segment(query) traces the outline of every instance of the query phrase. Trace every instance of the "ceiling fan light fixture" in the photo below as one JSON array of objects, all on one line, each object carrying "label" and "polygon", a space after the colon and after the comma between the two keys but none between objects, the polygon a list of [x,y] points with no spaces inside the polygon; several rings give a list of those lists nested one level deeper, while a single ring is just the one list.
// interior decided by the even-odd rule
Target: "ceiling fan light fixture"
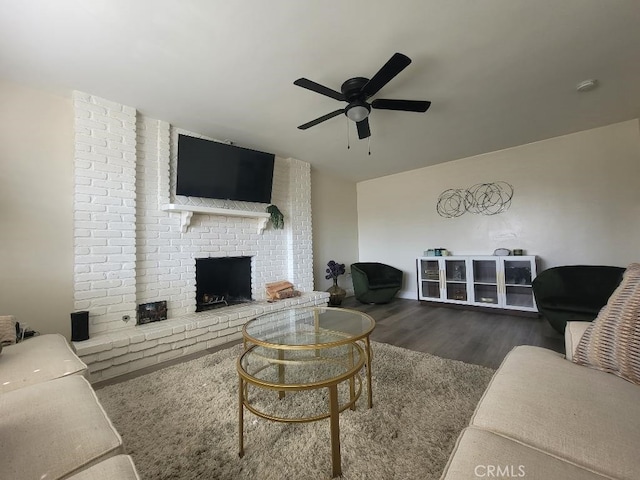
[{"label": "ceiling fan light fixture", "polygon": [[367,118],[369,115],[371,108],[366,102],[360,100],[356,100],[348,105],[345,111],[346,116],[351,120],[357,123]]}]

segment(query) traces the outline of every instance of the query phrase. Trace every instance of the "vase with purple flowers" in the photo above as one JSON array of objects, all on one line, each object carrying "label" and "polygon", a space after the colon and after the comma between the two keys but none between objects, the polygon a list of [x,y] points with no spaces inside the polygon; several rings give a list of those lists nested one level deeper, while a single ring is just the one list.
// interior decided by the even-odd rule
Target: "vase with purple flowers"
[{"label": "vase with purple flowers", "polygon": [[346,295],[346,291],[338,285],[338,277],[343,274],[345,274],[345,265],[332,260],[328,262],[326,272],[325,279],[333,279],[333,284],[327,291],[330,295],[329,302],[329,306],[340,306]]}]

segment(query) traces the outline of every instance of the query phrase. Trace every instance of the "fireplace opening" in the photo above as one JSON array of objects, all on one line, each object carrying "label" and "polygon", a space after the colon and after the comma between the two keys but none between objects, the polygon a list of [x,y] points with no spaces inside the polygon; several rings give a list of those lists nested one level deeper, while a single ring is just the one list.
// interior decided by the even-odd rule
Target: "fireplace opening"
[{"label": "fireplace opening", "polygon": [[251,294],[251,257],[224,257],[220,258],[210,258],[196,259],[196,312],[217,308],[229,305],[233,305],[252,301]]}]

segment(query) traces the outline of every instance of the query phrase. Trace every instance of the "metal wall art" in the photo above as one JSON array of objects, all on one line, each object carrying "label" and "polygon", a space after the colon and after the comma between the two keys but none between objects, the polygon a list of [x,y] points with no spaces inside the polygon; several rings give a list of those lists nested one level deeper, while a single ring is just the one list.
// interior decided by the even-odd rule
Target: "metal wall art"
[{"label": "metal wall art", "polygon": [[489,183],[482,183],[476,184],[467,189],[450,189],[446,190],[439,196],[436,208],[438,214],[443,217],[448,218],[458,217],[467,212],[475,214],[494,215],[505,211],[510,207],[513,195],[513,187],[509,184],[503,181]]}]

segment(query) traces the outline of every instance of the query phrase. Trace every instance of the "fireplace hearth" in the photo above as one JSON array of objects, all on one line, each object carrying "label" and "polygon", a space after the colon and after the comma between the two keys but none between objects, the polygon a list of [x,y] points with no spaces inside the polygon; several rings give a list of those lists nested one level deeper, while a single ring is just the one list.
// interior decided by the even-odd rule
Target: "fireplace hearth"
[{"label": "fireplace hearth", "polygon": [[233,305],[250,302],[252,301],[251,282],[251,256],[243,257],[229,257],[196,259],[196,312]]}]

